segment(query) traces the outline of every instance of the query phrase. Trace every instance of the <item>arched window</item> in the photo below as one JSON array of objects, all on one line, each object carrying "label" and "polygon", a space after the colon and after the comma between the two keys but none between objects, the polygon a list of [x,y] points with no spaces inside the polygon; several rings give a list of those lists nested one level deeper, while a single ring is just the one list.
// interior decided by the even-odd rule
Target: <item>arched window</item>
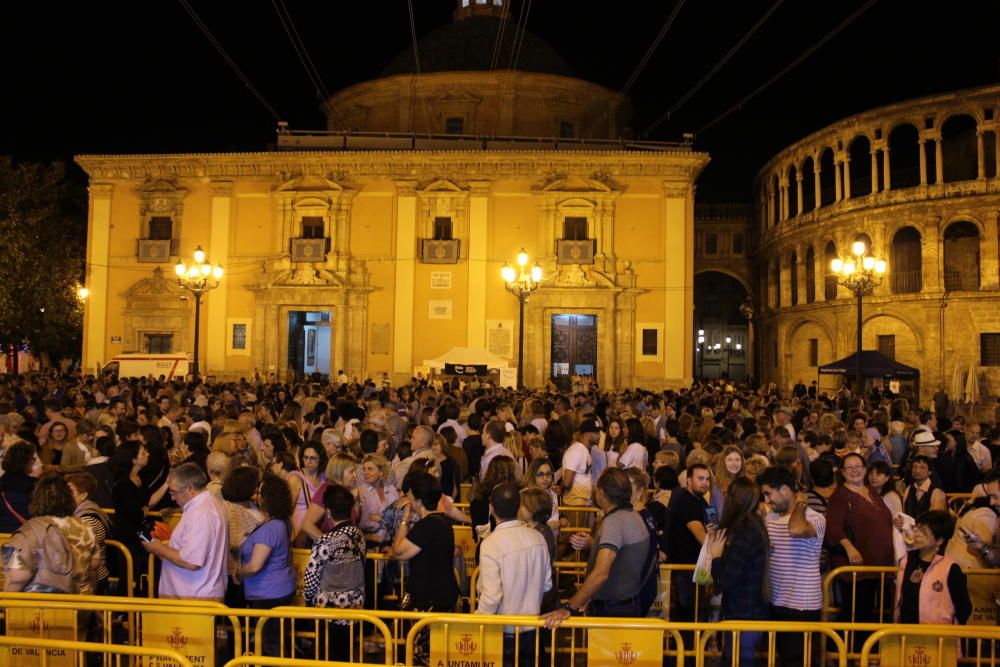
[{"label": "arched window", "polygon": [[790,298],[790,304],[794,306],[798,304],[798,261],[796,253],[792,252],[789,259],[790,273],[790,289],[791,293]]},{"label": "arched window", "polygon": [[849,146],[850,168],[850,190],[852,198],[859,197],[871,194],[872,190],[871,145],[866,136],[860,135],[853,140]]},{"label": "arched window", "polygon": [[824,263],[823,267],[824,275],[824,296],[825,300],[830,301],[837,298],[837,277],[832,274],[831,263],[837,256],[836,244],[832,240],[827,243],[824,252]]},{"label": "arched window", "polygon": [[949,224],[944,234],[944,279],[946,291],[967,291],[978,290],[980,285],[980,277],[979,228],[974,224],[967,221],[960,221]]},{"label": "arched window", "polygon": [[820,154],[820,191],[821,197],[820,206],[827,206],[835,203],[836,193],[836,179],[833,150],[828,148]]},{"label": "arched window", "polygon": [[799,212],[797,172],[796,167],[793,165],[789,168],[788,177],[788,200],[789,204],[788,213],[789,218],[797,216]]},{"label": "arched window", "polygon": [[814,163],[812,157],[807,157],[802,164],[802,194],[801,211],[804,213],[812,210],[816,208]]},{"label": "arched window", "polygon": [[943,182],[951,182],[973,180],[978,177],[978,168],[977,129],[975,119],[967,115],[956,115],[947,119],[941,128],[943,168]]},{"label": "arched window", "polygon": [[903,124],[893,128],[888,137],[890,176],[889,181],[890,189],[899,189],[918,186],[920,182],[919,151],[920,151],[919,136],[917,128],[909,124]]},{"label": "arched window", "polygon": [[805,261],[806,263],[805,275],[806,283],[806,303],[811,303],[815,302],[816,292],[816,270],[815,263],[816,261],[814,249],[811,245],[807,250]]},{"label": "arched window", "polygon": [[921,292],[922,287],[922,271],[921,236],[919,231],[913,227],[907,226],[898,230],[893,237],[890,260],[890,270],[892,291],[897,294]]}]

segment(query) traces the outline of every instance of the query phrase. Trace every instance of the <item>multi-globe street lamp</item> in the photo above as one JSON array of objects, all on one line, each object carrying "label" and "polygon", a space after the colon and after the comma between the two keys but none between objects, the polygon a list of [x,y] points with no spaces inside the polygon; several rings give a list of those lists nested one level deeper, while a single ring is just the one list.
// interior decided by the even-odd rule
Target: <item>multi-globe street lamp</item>
[{"label": "multi-globe street lamp", "polygon": [[182,261],[175,265],[178,285],[183,289],[194,294],[195,303],[194,343],[192,369],[193,380],[197,384],[199,376],[199,345],[200,311],[202,296],[209,291],[218,287],[224,271],[221,266],[217,264],[213,266],[207,259],[205,251],[199,246],[193,251],[193,261],[192,265],[187,265]]},{"label": "multi-globe street lamp", "polygon": [[852,291],[857,300],[856,352],[855,393],[860,396],[863,391],[862,368],[862,356],[863,296],[872,292],[875,287],[881,284],[887,270],[886,260],[872,254],[864,241],[858,240],[852,244],[852,254],[846,257],[832,259],[830,268],[838,283]]},{"label": "multi-globe street lamp", "polygon": [[516,260],[518,268],[516,269],[508,263],[502,267],[501,273],[506,289],[518,299],[519,306],[518,323],[518,343],[517,388],[523,390],[524,344],[524,305],[529,296],[539,287],[542,279],[542,268],[536,263],[530,270],[526,269],[530,258],[523,247],[518,254]]}]

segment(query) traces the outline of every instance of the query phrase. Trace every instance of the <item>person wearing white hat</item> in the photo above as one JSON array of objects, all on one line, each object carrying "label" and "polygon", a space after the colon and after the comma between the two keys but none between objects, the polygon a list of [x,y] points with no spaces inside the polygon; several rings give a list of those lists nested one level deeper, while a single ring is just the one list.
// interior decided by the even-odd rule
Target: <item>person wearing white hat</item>
[{"label": "person wearing white hat", "polygon": [[[932,460],[921,452],[912,458],[910,472],[913,481],[905,490],[903,501],[903,511],[908,515],[914,518],[930,510],[947,510],[947,500],[945,492],[932,481],[931,474]],[[918,448],[929,448],[941,445],[930,432],[922,432],[917,434],[914,443]]]}]

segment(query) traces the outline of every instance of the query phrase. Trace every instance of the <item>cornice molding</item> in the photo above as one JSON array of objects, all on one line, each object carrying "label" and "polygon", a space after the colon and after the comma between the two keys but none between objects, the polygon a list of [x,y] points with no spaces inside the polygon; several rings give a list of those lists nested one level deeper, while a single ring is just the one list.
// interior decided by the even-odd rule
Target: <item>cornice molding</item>
[{"label": "cornice molding", "polygon": [[445,174],[457,180],[488,180],[492,178],[537,178],[538,174],[547,172],[587,174],[601,172],[613,177],[647,177],[693,181],[710,160],[706,153],[679,150],[659,152],[620,151],[570,152],[548,151],[499,151],[477,152],[448,151],[321,152],[285,152],[218,154],[134,155],[80,155],[74,159],[92,180],[143,180],[151,178],[247,179],[271,180],[288,178],[288,174],[325,174],[333,172],[369,177],[402,180],[412,179],[416,174]]}]

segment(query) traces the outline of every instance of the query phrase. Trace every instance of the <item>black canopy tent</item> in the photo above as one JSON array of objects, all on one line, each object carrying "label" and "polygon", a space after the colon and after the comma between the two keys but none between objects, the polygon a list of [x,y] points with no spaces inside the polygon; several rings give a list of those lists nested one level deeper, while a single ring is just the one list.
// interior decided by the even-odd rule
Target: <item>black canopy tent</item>
[{"label": "black canopy tent", "polygon": [[[861,374],[863,378],[894,379],[913,382],[916,393],[920,373],[918,369],[906,365],[895,361],[876,351],[870,350],[861,351]],[[857,352],[842,359],[819,367],[817,372],[821,375],[839,375],[847,377],[853,377],[857,367]]]}]

